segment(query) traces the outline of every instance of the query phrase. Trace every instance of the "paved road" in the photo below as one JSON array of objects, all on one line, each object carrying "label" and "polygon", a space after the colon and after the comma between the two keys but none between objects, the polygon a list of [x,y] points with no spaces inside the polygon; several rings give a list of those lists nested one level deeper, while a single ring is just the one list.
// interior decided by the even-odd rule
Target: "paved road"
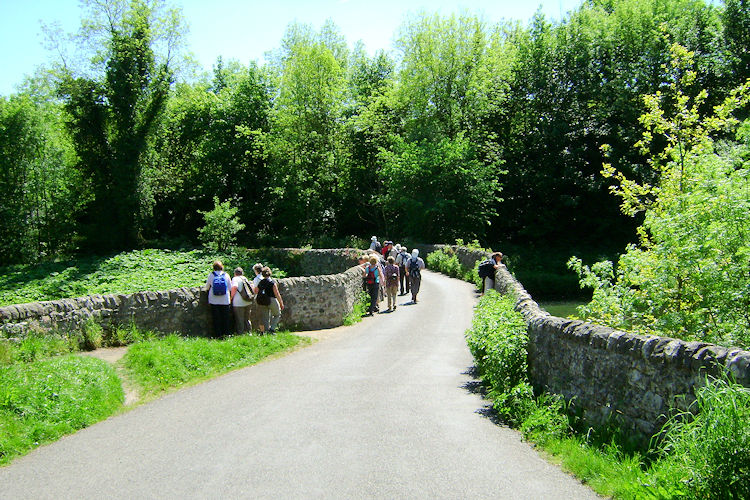
[{"label": "paved road", "polygon": [[487,403],[465,387],[473,381],[465,372],[473,364],[463,338],[476,300],[470,285],[425,271],[419,305],[400,305],[395,313],[368,318],[358,325],[321,333],[326,339],[285,357],[265,362],[172,394],[101,423],[38,450],[0,470],[0,498],[467,498],[528,499],[597,498],[588,488],[542,459],[512,430],[496,425],[480,413]]}]

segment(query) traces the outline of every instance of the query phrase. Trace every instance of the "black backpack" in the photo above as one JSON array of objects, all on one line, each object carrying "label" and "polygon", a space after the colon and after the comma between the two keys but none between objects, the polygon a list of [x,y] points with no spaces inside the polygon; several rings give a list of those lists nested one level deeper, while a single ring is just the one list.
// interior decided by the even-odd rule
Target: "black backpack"
[{"label": "black backpack", "polygon": [[421,275],[419,263],[418,258],[412,258],[409,262],[409,274],[411,278],[416,278],[421,279]]},{"label": "black backpack", "polygon": [[482,262],[481,262],[478,268],[478,276],[481,278],[492,277],[495,273],[494,262],[490,259],[488,259]]},{"label": "black backpack", "polygon": [[267,278],[264,278],[259,282],[258,287],[259,290],[256,299],[257,304],[260,305],[266,306],[270,305],[273,292],[273,281]]},{"label": "black backpack", "polygon": [[250,290],[250,284],[245,276],[240,276],[241,286],[238,290],[241,296],[244,300],[248,301],[252,300],[252,296]]}]

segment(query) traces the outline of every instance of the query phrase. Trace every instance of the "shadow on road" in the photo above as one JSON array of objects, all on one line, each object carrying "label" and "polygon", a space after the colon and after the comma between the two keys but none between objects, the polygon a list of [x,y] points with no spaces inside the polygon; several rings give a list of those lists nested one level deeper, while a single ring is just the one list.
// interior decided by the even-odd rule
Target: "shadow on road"
[{"label": "shadow on road", "polygon": [[488,402],[481,408],[474,411],[476,413],[488,419],[496,425],[507,426],[507,425],[500,417],[494,408],[491,402],[486,399],[487,389],[479,377],[478,369],[474,366],[470,366],[461,374],[471,377],[472,379],[461,385],[461,388],[473,394],[476,394],[482,397],[483,401]]}]

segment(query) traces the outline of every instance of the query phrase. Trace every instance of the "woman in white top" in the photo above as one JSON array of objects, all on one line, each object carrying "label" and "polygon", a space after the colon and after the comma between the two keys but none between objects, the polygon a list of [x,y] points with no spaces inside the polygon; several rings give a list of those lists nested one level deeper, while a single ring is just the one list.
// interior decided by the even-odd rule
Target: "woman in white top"
[{"label": "woman in white top", "polygon": [[241,267],[237,267],[234,271],[234,277],[232,278],[231,295],[231,300],[235,323],[235,334],[239,335],[251,331],[250,312],[251,301],[247,300],[242,296],[245,290],[248,296],[252,296],[252,286],[248,280],[243,275],[244,271]]},{"label": "woman in white top", "polygon": [[208,290],[208,303],[210,304],[213,322],[213,335],[216,337],[222,337],[227,336],[230,332],[230,303],[231,279],[228,274],[224,271],[224,267],[221,261],[218,260],[213,263],[213,271],[208,277],[206,281],[206,287]]}]

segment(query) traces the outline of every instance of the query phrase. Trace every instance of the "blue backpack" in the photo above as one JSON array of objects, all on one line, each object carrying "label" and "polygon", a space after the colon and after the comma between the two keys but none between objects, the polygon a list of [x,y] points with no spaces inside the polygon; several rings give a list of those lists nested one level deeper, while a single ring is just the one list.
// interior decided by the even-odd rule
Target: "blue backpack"
[{"label": "blue backpack", "polygon": [[227,291],[227,285],[224,276],[224,272],[213,271],[214,276],[212,286],[214,296],[221,296],[226,295]]}]

